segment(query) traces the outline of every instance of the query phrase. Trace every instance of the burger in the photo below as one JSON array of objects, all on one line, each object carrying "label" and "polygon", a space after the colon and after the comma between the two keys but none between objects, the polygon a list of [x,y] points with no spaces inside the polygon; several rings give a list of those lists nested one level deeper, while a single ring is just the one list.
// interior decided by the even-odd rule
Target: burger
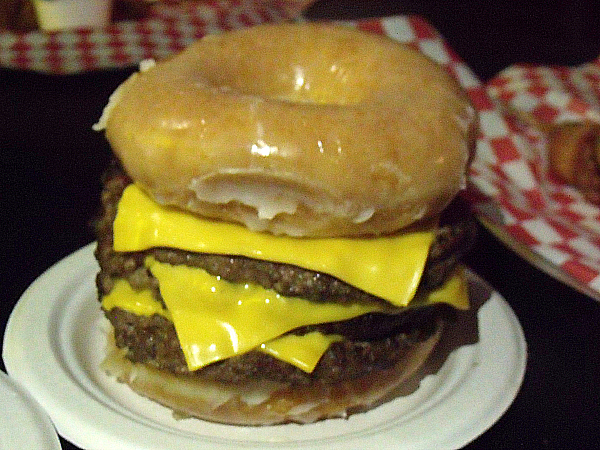
[{"label": "burger", "polygon": [[202,38],[178,55],[157,63],[147,62],[115,91],[95,129],[104,130],[116,158],[105,174],[101,213],[96,223],[99,301],[111,328],[105,370],[135,390],[183,415],[229,424],[262,425],[290,422],[307,423],[368,410],[387,398],[425,362],[455,310],[469,308],[467,282],[459,260],[472,242],[474,226],[464,210],[456,208],[456,196],[464,186],[474,146],[476,115],[465,94],[445,70],[415,50],[385,37],[334,24],[282,24],[259,26]]}]

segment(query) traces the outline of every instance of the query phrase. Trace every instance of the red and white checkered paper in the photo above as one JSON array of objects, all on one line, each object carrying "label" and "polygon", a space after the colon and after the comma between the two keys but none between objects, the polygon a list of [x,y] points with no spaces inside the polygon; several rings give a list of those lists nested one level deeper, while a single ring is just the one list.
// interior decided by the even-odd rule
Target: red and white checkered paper
[{"label": "red and white checkered paper", "polygon": [[[496,106],[496,110],[503,115],[503,130],[498,129],[498,122],[493,121],[493,131],[487,129],[485,115],[482,120],[484,138],[480,140],[471,179],[478,190],[492,200],[476,203],[476,207],[516,245],[520,246],[520,250],[534,254],[540,267],[600,301],[600,208],[586,201],[579,191],[560,182],[548,171],[547,136],[530,123],[544,124],[546,129],[566,123],[600,122],[600,59],[575,67],[550,67],[522,64],[512,66],[502,71],[487,84],[487,94]],[[493,136],[497,132],[509,137],[511,142],[500,144]],[[526,116],[532,119],[525,122],[518,119]]]},{"label": "red and white checkered paper", "polygon": [[105,28],[97,29],[83,28],[50,33],[39,31],[20,33],[0,30],[0,66],[56,74],[69,74],[95,70],[128,67],[148,58],[161,59],[182,49],[203,35],[269,22],[277,22],[297,17],[299,12],[296,4],[285,0],[204,0],[196,2],[161,2],[152,7],[148,16],[142,20],[116,22]]},{"label": "red and white checkered paper", "polygon": [[[544,136],[516,120],[507,108],[524,108],[547,120],[598,120],[599,70],[597,62],[575,72],[568,68],[551,69],[521,66],[507,69],[487,86],[483,85],[467,66],[428,22],[417,16],[393,16],[345,23],[365,30],[384,34],[416,48],[445,67],[463,86],[479,112],[481,128],[476,155],[471,171],[471,182],[466,195],[481,218],[506,243],[525,256],[553,275],[600,300],[600,210],[586,202],[576,190],[558,183],[547,174]],[[0,66],[62,74],[135,65],[146,58],[161,59],[179,50],[203,35],[246,26],[292,19],[297,12],[286,10],[285,2],[220,1],[158,9],[153,16],[141,21],[117,23],[103,30],[78,30],[47,34],[36,32],[19,35],[0,33]]]}]

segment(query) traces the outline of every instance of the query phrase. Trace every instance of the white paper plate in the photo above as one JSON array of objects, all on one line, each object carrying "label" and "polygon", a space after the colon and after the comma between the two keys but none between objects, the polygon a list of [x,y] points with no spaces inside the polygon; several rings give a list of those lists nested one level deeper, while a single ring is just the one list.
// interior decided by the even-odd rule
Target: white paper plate
[{"label": "white paper plate", "polygon": [[[9,374],[24,384],[50,415],[61,435],[84,449],[232,449],[236,448],[353,449],[440,449],[461,447],[488,429],[507,409],[516,395],[523,379],[526,362],[526,345],[520,324],[507,303],[480,279],[470,274],[474,309],[468,313],[461,313],[457,323],[449,327],[433,358],[420,375],[421,383],[390,401],[366,413],[353,415],[348,419],[334,419],[308,425],[287,425],[264,427],[242,427],[221,425],[193,419],[176,420],[167,409],[135,394],[126,387],[107,377],[99,368],[106,340],[106,322],[99,310],[94,281],[97,266],[92,256],[93,246],[88,245],[56,264],[34,282],[18,302],[9,320],[4,341],[4,360]],[[461,339],[468,342],[459,346]]]},{"label": "white paper plate", "polygon": [[30,449],[43,450],[60,450],[60,444],[58,436],[48,416],[42,408],[36,401],[19,383],[7,376],[4,372],[0,372],[0,450]]}]

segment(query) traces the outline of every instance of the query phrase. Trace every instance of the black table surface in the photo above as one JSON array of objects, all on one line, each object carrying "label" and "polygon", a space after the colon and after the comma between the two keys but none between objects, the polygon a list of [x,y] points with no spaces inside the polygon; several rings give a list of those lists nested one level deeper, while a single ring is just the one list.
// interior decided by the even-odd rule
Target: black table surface
[{"label": "black table surface", "polygon": [[[0,320],[3,331],[12,308],[28,285],[50,265],[93,240],[89,222],[97,210],[101,174],[110,159],[110,150],[102,135],[91,130],[111,92],[133,69],[106,71],[67,76],[54,76],[0,69],[0,197],[2,217],[1,299]],[[600,304],[534,268],[480,227],[477,243],[466,264],[491,284],[510,304],[523,326],[528,346],[528,365],[523,385],[513,404],[492,428],[468,445],[467,449],[511,449],[528,448],[559,449],[600,448],[600,348]],[[576,64],[594,59],[600,54],[600,12],[596,2],[555,2],[538,7],[526,2],[517,2],[381,1],[322,0],[313,5],[306,14],[308,18],[344,19],[409,13],[421,15],[430,21],[484,82],[509,64],[523,61],[547,64]],[[61,440],[64,450],[77,448],[68,442]]]}]

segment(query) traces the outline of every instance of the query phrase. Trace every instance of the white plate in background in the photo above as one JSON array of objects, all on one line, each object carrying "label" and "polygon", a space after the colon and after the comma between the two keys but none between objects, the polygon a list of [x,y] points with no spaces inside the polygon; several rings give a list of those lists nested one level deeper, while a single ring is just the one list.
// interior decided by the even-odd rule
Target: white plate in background
[{"label": "white plate in background", "polygon": [[11,378],[3,372],[0,372],[0,450],[30,449],[43,450],[61,450],[59,439],[50,419],[46,413],[33,397],[15,380]]}]

